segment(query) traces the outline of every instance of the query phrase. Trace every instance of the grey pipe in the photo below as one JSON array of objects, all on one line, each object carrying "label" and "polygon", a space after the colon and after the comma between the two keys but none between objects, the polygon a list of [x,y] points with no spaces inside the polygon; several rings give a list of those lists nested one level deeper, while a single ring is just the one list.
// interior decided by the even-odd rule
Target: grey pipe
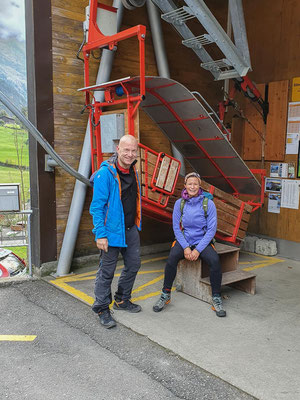
[{"label": "grey pipe", "polygon": [[[151,33],[153,42],[155,55],[159,76],[170,78],[170,74],[163,37],[161,25],[160,13],[155,4],[151,0],[147,0],[147,11],[151,29]],[[173,156],[181,162],[181,166],[180,175],[185,176],[185,168],[184,159],[182,155],[172,143],[172,148]]]},{"label": "grey pipe", "polygon": [[[69,273],[74,251],[84,204],[86,195],[87,186],[78,181],[76,181],[71,204],[67,223],[57,268],[55,276],[61,276]],[[88,122],[78,170],[84,176],[89,177],[91,172],[91,157],[90,134],[90,128]],[[109,81],[115,52],[103,49],[100,65],[97,76],[96,84],[98,84]],[[120,30],[123,14],[123,6],[120,0],[114,0],[113,7],[117,8],[117,29]],[[94,94],[96,101],[103,101],[104,97],[104,91],[96,91]]]},{"label": "grey pipe", "polygon": [[4,94],[0,90],[0,100],[19,120],[29,132],[44,149],[57,163],[60,166],[67,172],[86,185],[92,186],[86,177],[82,175],[70,166],[58,155],[47,141],[33,124],[22,114]]}]

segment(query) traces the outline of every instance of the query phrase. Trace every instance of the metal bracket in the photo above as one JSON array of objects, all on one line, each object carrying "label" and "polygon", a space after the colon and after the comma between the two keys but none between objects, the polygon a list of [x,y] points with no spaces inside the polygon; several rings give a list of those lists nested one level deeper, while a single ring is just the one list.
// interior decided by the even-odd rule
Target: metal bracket
[{"label": "metal bracket", "polygon": [[45,171],[48,172],[54,172],[54,167],[58,166],[58,164],[54,159],[53,160],[49,154],[46,154],[45,157]]}]

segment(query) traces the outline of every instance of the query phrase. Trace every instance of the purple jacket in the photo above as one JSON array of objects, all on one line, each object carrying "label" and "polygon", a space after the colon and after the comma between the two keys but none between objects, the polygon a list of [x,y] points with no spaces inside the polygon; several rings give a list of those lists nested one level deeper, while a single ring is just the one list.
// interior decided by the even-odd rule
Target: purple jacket
[{"label": "purple jacket", "polygon": [[215,205],[213,201],[209,199],[208,202],[207,217],[206,219],[202,204],[204,196],[200,194],[199,196],[190,198],[186,195],[185,191],[183,191],[182,197],[186,200],[184,206],[183,210],[182,225],[184,229],[184,233],[180,228],[180,220],[181,214],[180,207],[181,199],[177,200],[174,206],[173,215],[173,230],[177,240],[183,249],[196,244],[196,250],[200,253],[207,247],[215,235],[217,228],[217,214]]}]

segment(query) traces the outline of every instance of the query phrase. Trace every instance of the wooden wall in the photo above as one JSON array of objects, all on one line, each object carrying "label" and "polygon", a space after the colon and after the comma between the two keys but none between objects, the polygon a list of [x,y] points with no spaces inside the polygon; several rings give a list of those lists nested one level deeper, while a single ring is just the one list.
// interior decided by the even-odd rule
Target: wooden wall
[{"label": "wooden wall", "polygon": [[[82,41],[82,22],[84,18],[84,9],[89,0],[52,0],[53,41],[53,80],[54,102],[55,150],[74,168],[78,168],[79,159],[86,128],[87,116],[79,114],[84,104],[84,96],[76,91],[83,86],[83,63],[76,59],[76,53]],[[171,27],[163,22],[163,27],[170,70],[171,78],[179,81],[192,90],[200,91],[213,106],[222,98],[222,82],[214,82],[211,74],[199,67],[200,61],[190,50],[181,45],[180,38]],[[74,186],[74,179],[60,169],[56,169],[57,246],[59,253],[66,224]],[[134,76],[139,74],[137,39],[130,39],[119,44],[115,57],[111,79],[121,78],[129,75]],[[145,7],[130,11],[125,9],[122,30],[138,24],[143,24],[147,27],[146,44],[146,75],[157,75],[157,70],[147,15]],[[141,142],[157,151],[171,152],[169,141],[141,111],[140,118],[140,134]],[[75,255],[86,254],[96,250],[92,233],[92,222],[88,211],[92,193],[88,191],[76,246]],[[171,227],[154,222],[147,218],[143,218],[142,244],[151,244],[164,242],[172,240],[173,236]],[[218,0],[212,0],[210,6],[215,6],[218,16],[224,25],[226,24],[227,10],[227,4],[220,5]],[[90,73],[95,76],[99,61],[94,61]],[[106,4],[112,4],[107,0]]]},{"label": "wooden wall", "polygon": [[[300,54],[300,47],[299,43],[300,29],[299,19],[300,13],[300,2],[296,0],[255,0],[243,3],[253,72],[249,75],[253,81],[259,84],[260,88],[267,84],[269,85],[269,96],[271,100],[271,110],[268,119],[268,129],[266,135],[265,157],[266,161],[264,165],[269,176],[271,161],[278,162],[296,162],[297,167],[297,155],[285,155],[286,116],[287,104],[291,99],[291,81],[293,77],[299,76]],[[296,210],[281,208],[280,214],[267,213],[267,199],[265,199],[265,206],[251,217],[249,228],[250,232],[293,241],[300,242],[300,210]],[[245,125],[240,119],[234,119],[234,134],[233,143],[243,157],[247,160],[247,164],[252,168],[261,168],[261,140],[253,131],[249,134],[249,126],[243,131]],[[253,108],[249,112],[250,104],[244,107],[246,115],[263,129],[261,118],[254,114]]]}]

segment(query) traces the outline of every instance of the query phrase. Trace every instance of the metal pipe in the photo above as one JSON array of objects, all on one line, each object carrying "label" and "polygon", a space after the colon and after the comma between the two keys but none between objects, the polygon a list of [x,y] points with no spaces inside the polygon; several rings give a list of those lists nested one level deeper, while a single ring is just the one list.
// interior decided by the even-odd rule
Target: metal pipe
[{"label": "metal pipe", "polygon": [[[148,16],[150,24],[153,43],[155,55],[159,76],[170,78],[170,74],[168,62],[166,55],[166,53],[161,24],[160,14],[157,7],[151,0],[146,0]],[[173,157],[179,160],[181,163],[180,175],[185,176],[185,166],[184,159],[182,155],[173,144],[171,144],[172,148]]]},{"label": "metal pipe", "polygon": [[[78,232],[86,195],[87,186],[76,180],[71,204],[67,223],[58,263],[57,270],[55,275],[60,276],[68,274],[70,270]],[[90,133],[90,128],[88,122],[78,170],[82,175],[89,177],[91,172],[91,156]],[[101,60],[97,76],[96,83],[97,84],[109,81],[115,52],[103,48]],[[123,6],[120,0],[114,0],[113,7],[117,8],[117,30],[119,31],[121,26],[123,14]],[[100,91],[94,93],[96,101],[103,101],[104,97],[104,92]]]}]

